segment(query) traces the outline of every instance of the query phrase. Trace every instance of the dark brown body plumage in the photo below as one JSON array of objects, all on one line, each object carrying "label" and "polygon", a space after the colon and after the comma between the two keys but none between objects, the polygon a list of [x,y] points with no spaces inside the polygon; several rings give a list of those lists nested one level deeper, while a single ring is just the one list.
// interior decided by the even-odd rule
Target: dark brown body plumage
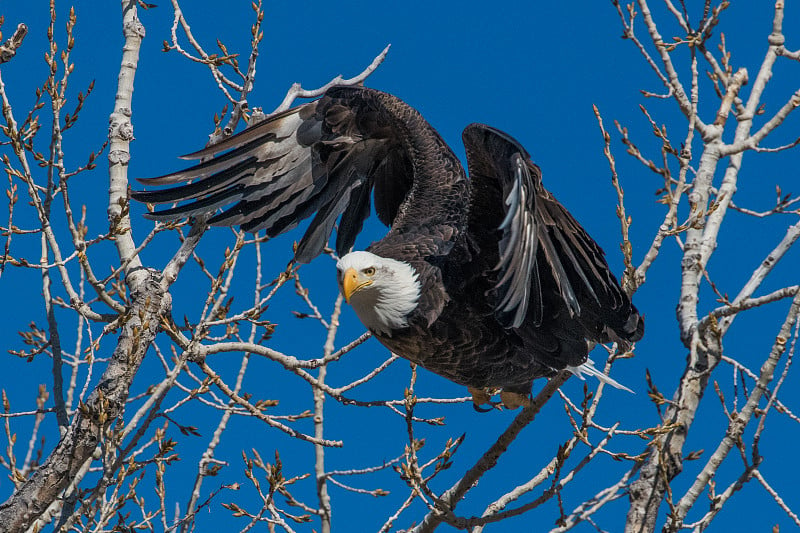
[{"label": "dark brown body plumage", "polygon": [[269,119],[191,157],[218,156],[187,170],[142,182],[158,185],[194,182],[167,190],[134,192],[133,198],[147,203],[189,202],[151,215],[155,219],[175,219],[234,205],[208,220],[214,225],[239,225],[248,232],[263,229],[272,237],[296,226],[302,219],[315,215],[296,252],[297,261],[308,262],[323,250],[338,219],[336,250],[340,255],[348,252],[369,213],[372,197],[378,217],[391,228],[385,237],[367,249],[376,255],[407,262],[418,272],[422,290],[417,308],[408,317],[409,326],[376,337],[393,352],[453,381],[474,388],[501,387],[508,391],[527,393],[533,380],[587,360],[587,341],[629,343],[642,337],[643,321],[609,269],[600,247],[541,184],[541,172],[518,142],[502,132],[480,124],[469,125],[463,133],[470,177],[438,133],[412,108],[392,95],[365,88],[332,88],[323,98]]}]

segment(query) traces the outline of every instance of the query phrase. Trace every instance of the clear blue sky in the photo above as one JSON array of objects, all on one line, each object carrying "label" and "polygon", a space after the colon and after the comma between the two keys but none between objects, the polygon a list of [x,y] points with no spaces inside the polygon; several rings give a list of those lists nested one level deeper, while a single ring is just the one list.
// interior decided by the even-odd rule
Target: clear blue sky
[{"label": "clear blue sky", "polygon": [[[271,111],[294,81],[313,89],[338,74],[355,76],[390,42],[392,51],[366,85],[396,94],[418,109],[462,157],[461,130],[470,122],[485,122],[512,134],[526,147],[543,170],[545,184],[585,226],[606,251],[613,270],[622,272],[614,194],[592,105],[599,106],[609,130],[618,119],[652,159],[661,155],[638,105],[644,102],[657,122],[666,124],[677,144],[686,131],[673,100],[644,100],[639,89],[663,93],[663,88],[623,33],[614,6],[605,2],[509,2],[467,2],[302,2],[268,2],[256,86],[249,103]],[[175,54],[159,52],[172,24],[171,7],[165,2],[139,15],[146,29],[134,94],[131,177],[160,175],[182,164],[175,157],[202,147],[213,127],[211,117],[226,104],[206,69]],[[635,395],[608,390],[597,421],[634,428],[655,425],[656,413],[646,394],[645,369],[649,369],[661,391],[670,397],[682,370],[686,351],[680,344],[675,316],[680,260],[676,243],[670,240],[634,301],[646,317],[647,330],[634,359],[619,362],[613,376],[636,391]],[[69,164],[78,165],[105,141],[121,54],[120,12],[118,2],[79,2],[71,98],[94,78],[96,85],[79,122],[65,141]],[[560,401],[555,400],[457,510],[462,515],[480,514],[493,498],[532,477],[570,434]],[[404,420],[386,411],[343,407],[329,400],[329,438],[345,439],[345,450],[329,452],[328,468],[358,468],[380,463],[402,452]],[[732,212],[724,227],[718,252],[708,268],[719,289],[734,296],[755,267],[782,236],[790,217],[758,222]],[[48,3],[1,0],[5,39],[19,22],[27,23],[31,31],[17,57],[1,69],[19,119],[33,102],[33,90],[47,76],[44,61]],[[468,404],[446,409],[448,426],[425,430],[427,458],[449,437],[468,434],[451,470],[433,485],[442,491],[479,456],[513,417],[513,413],[475,413]],[[273,431],[236,420],[219,450],[219,457],[231,463],[217,478],[206,481],[206,489],[242,479],[240,450],[258,449],[266,460],[279,447],[288,476],[305,472],[314,452],[310,446],[294,444]],[[630,159],[615,134],[613,144],[633,226],[634,261],[638,263],[663,218],[664,206],[655,202],[661,180]],[[211,48],[217,36],[245,62],[252,14],[249,1],[218,3],[185,0],[183,7],[195,34]],[[337,531],[373,531],[407,495],[390,471],[368,478],[345,481],[364,488],[394,488],[387,501],[352,495],[331,487]],[[777,183],[787,192],[799,192],[796,151],[775,156],[746,156],[736,202],[760,210],[772,207]],[[723,26],[736,66],[746,66],[754,76],[771,26],[771,5],[735,3],[725,15]],[[0,309],[4,350],[23,348],[16,332],[32,320],[44,325],[38,273],[7,270],[0,281],[3,297],[18,303]],[[759,485],[746,486],[713,524],[712,531],[764,531],[779,523],[785,531],[792,524]],[[726,340],[727,352],[757,368],[776,334],[787,306],[780,304],[739,319]],[[767,461],[761,470],[796,511],[800,497],[792,488],[796,470],[786,467],[787,442],[796,442],[800,431],[775,413],[761,447]],[[265,317],[280,324],[271,346],[304,359],[319,356],[325,333],[319,326],[293,318],[286,309],[304,309],[296,298]],[[280,398],[282,414],[310,407],[310,391],[271,364],[255,360],[246,389],[259,397]],[[3,355],[1,384],[18,409],[30,409],[34,385],[52,381],[47,360],[29,363]],[[76,178],[72,201],[88,204],[90,235],[99,233],[106,222],[104,199],[108,179],[104,153],[95,172]],[[624,466],[602,457],[563,493],[566,512],[622,475]],[[707,397],[685,451],[706,448],[705,459],[725,431],[718,401]],[[329,313],[335,289],[332,263],[323,258],[301,271],[324,313]],[[385,359],[386,351],[373,340],[331,373],[336,386]],[[378,381],[353,395],[360,399],[401,397],[408,378],[408,365],[402,361]],[[800,82],[800,67],[785,60],[775,69],[776,79],[767,93],[768,113],[784,103]],[[539,531],[551,528],[558,512],[551,504],[495,530]],[[421,396],[463,396],[464,390],[421,370],[417,390]],[[197,315],[191,271],[176,285],[176,317]],[[761,293],[797,282],[797,251],[786,258]],[[270,278],[286,264],[294,235],[266,247]],[[599,525],[607,531],[621,531],[627,506],[624,499],[597,515]],[[202,249],[215,263],[231,237],[225,229],[214,229],[205,236]],[[162,268],[177,240],[165,237],[143,254],[146,265]],[[203,446],[218,415],[182,410],[180,423],[200,426]],[[785,29],[789,48],[800,48],[799,14],[788,7]],[[720,470],[719,487],[725,486],[742,470],[735,451]],[[360,334],[362,328],[348,309],[339,344]],[[17,240],[12,255],[37,257],[38,239]],[[187,444],[178,471],[190,476],[195,469],[197,451]],[[147,361],[136,383],[140,388],[160,372],[155,360]],[[215,503],[207,524],[230,525],[229,513]],[[134,234],[140,240],[151,228],[134,205]],[[786,123],[776,145],[798,137],[797,118]],[[190,491],[172,478],[171,501],[185,502]],[[418,504],[396,523],[404,527],[425,514]],[[251,490],[221,495],[219,501],[249,501]],[[678,31],[658,5],[665,39]],[[708,119],[717,101],[707,92],[700,111]],[[797,406],[800,397],[787,382],[784,403]],[[621,451],[642,452],[639,441],[620,441]],[[582,384],[573,379],[564,389],[578,400]],[[68,4],[60,4],[57,29],[62,35]],[[704,291],[703,311],[717,307],[711,291]],[[313,482],[297,493],[313,503]],[[680,492],[694,479],[691,474],[674,486]],[[377,223],[360,245],[380,235]],[[10,482],[0,481],[2,497],[10,492]],[[718,379],[731,383],[727,369]],[[701,6],[691,5],[695,21]],[[594,531],[587,523],[576,531]],[[226,361],[213,361],[222,370]]]}]

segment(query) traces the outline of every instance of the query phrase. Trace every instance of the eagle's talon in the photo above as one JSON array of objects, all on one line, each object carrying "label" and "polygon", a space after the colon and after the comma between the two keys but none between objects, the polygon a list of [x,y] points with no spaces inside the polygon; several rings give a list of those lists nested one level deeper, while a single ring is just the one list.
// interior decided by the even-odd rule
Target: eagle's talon
[{"label": "eagle's talon", "polygon": [[507,391],[502,391],[500,394],[501,402],[506,409],[510,410],[514,410],[520,407],[527,407],[530,405],[531,401],[530,395]]},{"label": "eagle's talon", "polygon": [[490,407],[481,407],[480,405],[473,403],[473,409],[477,412],[482,413],[486,413],[491,411],[496,408],[496,404],[493,402],[489,402]]},{"label": "eagle's talon", "polygon": [[[496,389],[481,388],[467,387],[468,391],[471,395],[473,399],[473,408],[478,412],[484,413],[496,409],[500,409],[501,402],[492,401],[491,399],[492,395],[497,393]],[[483,405],[489,405],[490,407],[485,408],[481,407]]]},{"label": "eagle's talon", "polygon": [[485,404],[491,404],[491,395],[487,389],[481,388],[467,387],[468,391],[472,397],[475,408],[481,412],[485,412],[479,410],[478,407]]}]

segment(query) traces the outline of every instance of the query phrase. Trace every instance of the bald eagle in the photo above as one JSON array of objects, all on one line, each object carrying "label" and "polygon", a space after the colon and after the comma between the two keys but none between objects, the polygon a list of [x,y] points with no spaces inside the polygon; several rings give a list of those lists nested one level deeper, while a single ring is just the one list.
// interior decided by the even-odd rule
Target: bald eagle
[{"label": "bald eagle", "polygon": [[[339,290],[366,327],[391,351],[469,389],[478,404],[488,399],[487,391],[503,390],[503,402],[516,406],[530,394],[533,380],[586,364],[590,342],[619,342],[625,347],[643,335],[643,320],[608,267],[601,248],[542,184],[540,170],[516,139],[487,125],[471,124],[462,132],[470,178],[451,149],[415,109],[393,95],[362,87],[334,87],[321,98],[276,115],[221,142],[184,157],[204,160],[196,166],[160,177],[139,180],[146,185],[181,185],[165,189],[132,192],[133,199],[152,204],[180,204],[145,216],[161,221],[216,212],[207,223],[219,226],[237,225],[249,232],[264,230],[269,238],[284,233],[314,215],[296,249],[295,260],[306,264],[323,251],[338,220],[335,244]],[[372,207],[389,232],[365,251],[350,251]]]}]

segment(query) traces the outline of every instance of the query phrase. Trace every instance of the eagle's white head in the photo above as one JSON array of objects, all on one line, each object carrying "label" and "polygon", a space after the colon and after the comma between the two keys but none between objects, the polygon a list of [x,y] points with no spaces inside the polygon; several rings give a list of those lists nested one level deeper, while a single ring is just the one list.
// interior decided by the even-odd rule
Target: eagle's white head
[{"label": "eagle's white head", "polygon": [[412,266],[407,263],[388,258],[384,258],[366,251],[356,251],[344,255],[337,263],[338,282],[340,291],[365,326],[374,331],[390,336],[392,331],[408,325],[407,317],[417,306],[421,291],[418,275]]}]

